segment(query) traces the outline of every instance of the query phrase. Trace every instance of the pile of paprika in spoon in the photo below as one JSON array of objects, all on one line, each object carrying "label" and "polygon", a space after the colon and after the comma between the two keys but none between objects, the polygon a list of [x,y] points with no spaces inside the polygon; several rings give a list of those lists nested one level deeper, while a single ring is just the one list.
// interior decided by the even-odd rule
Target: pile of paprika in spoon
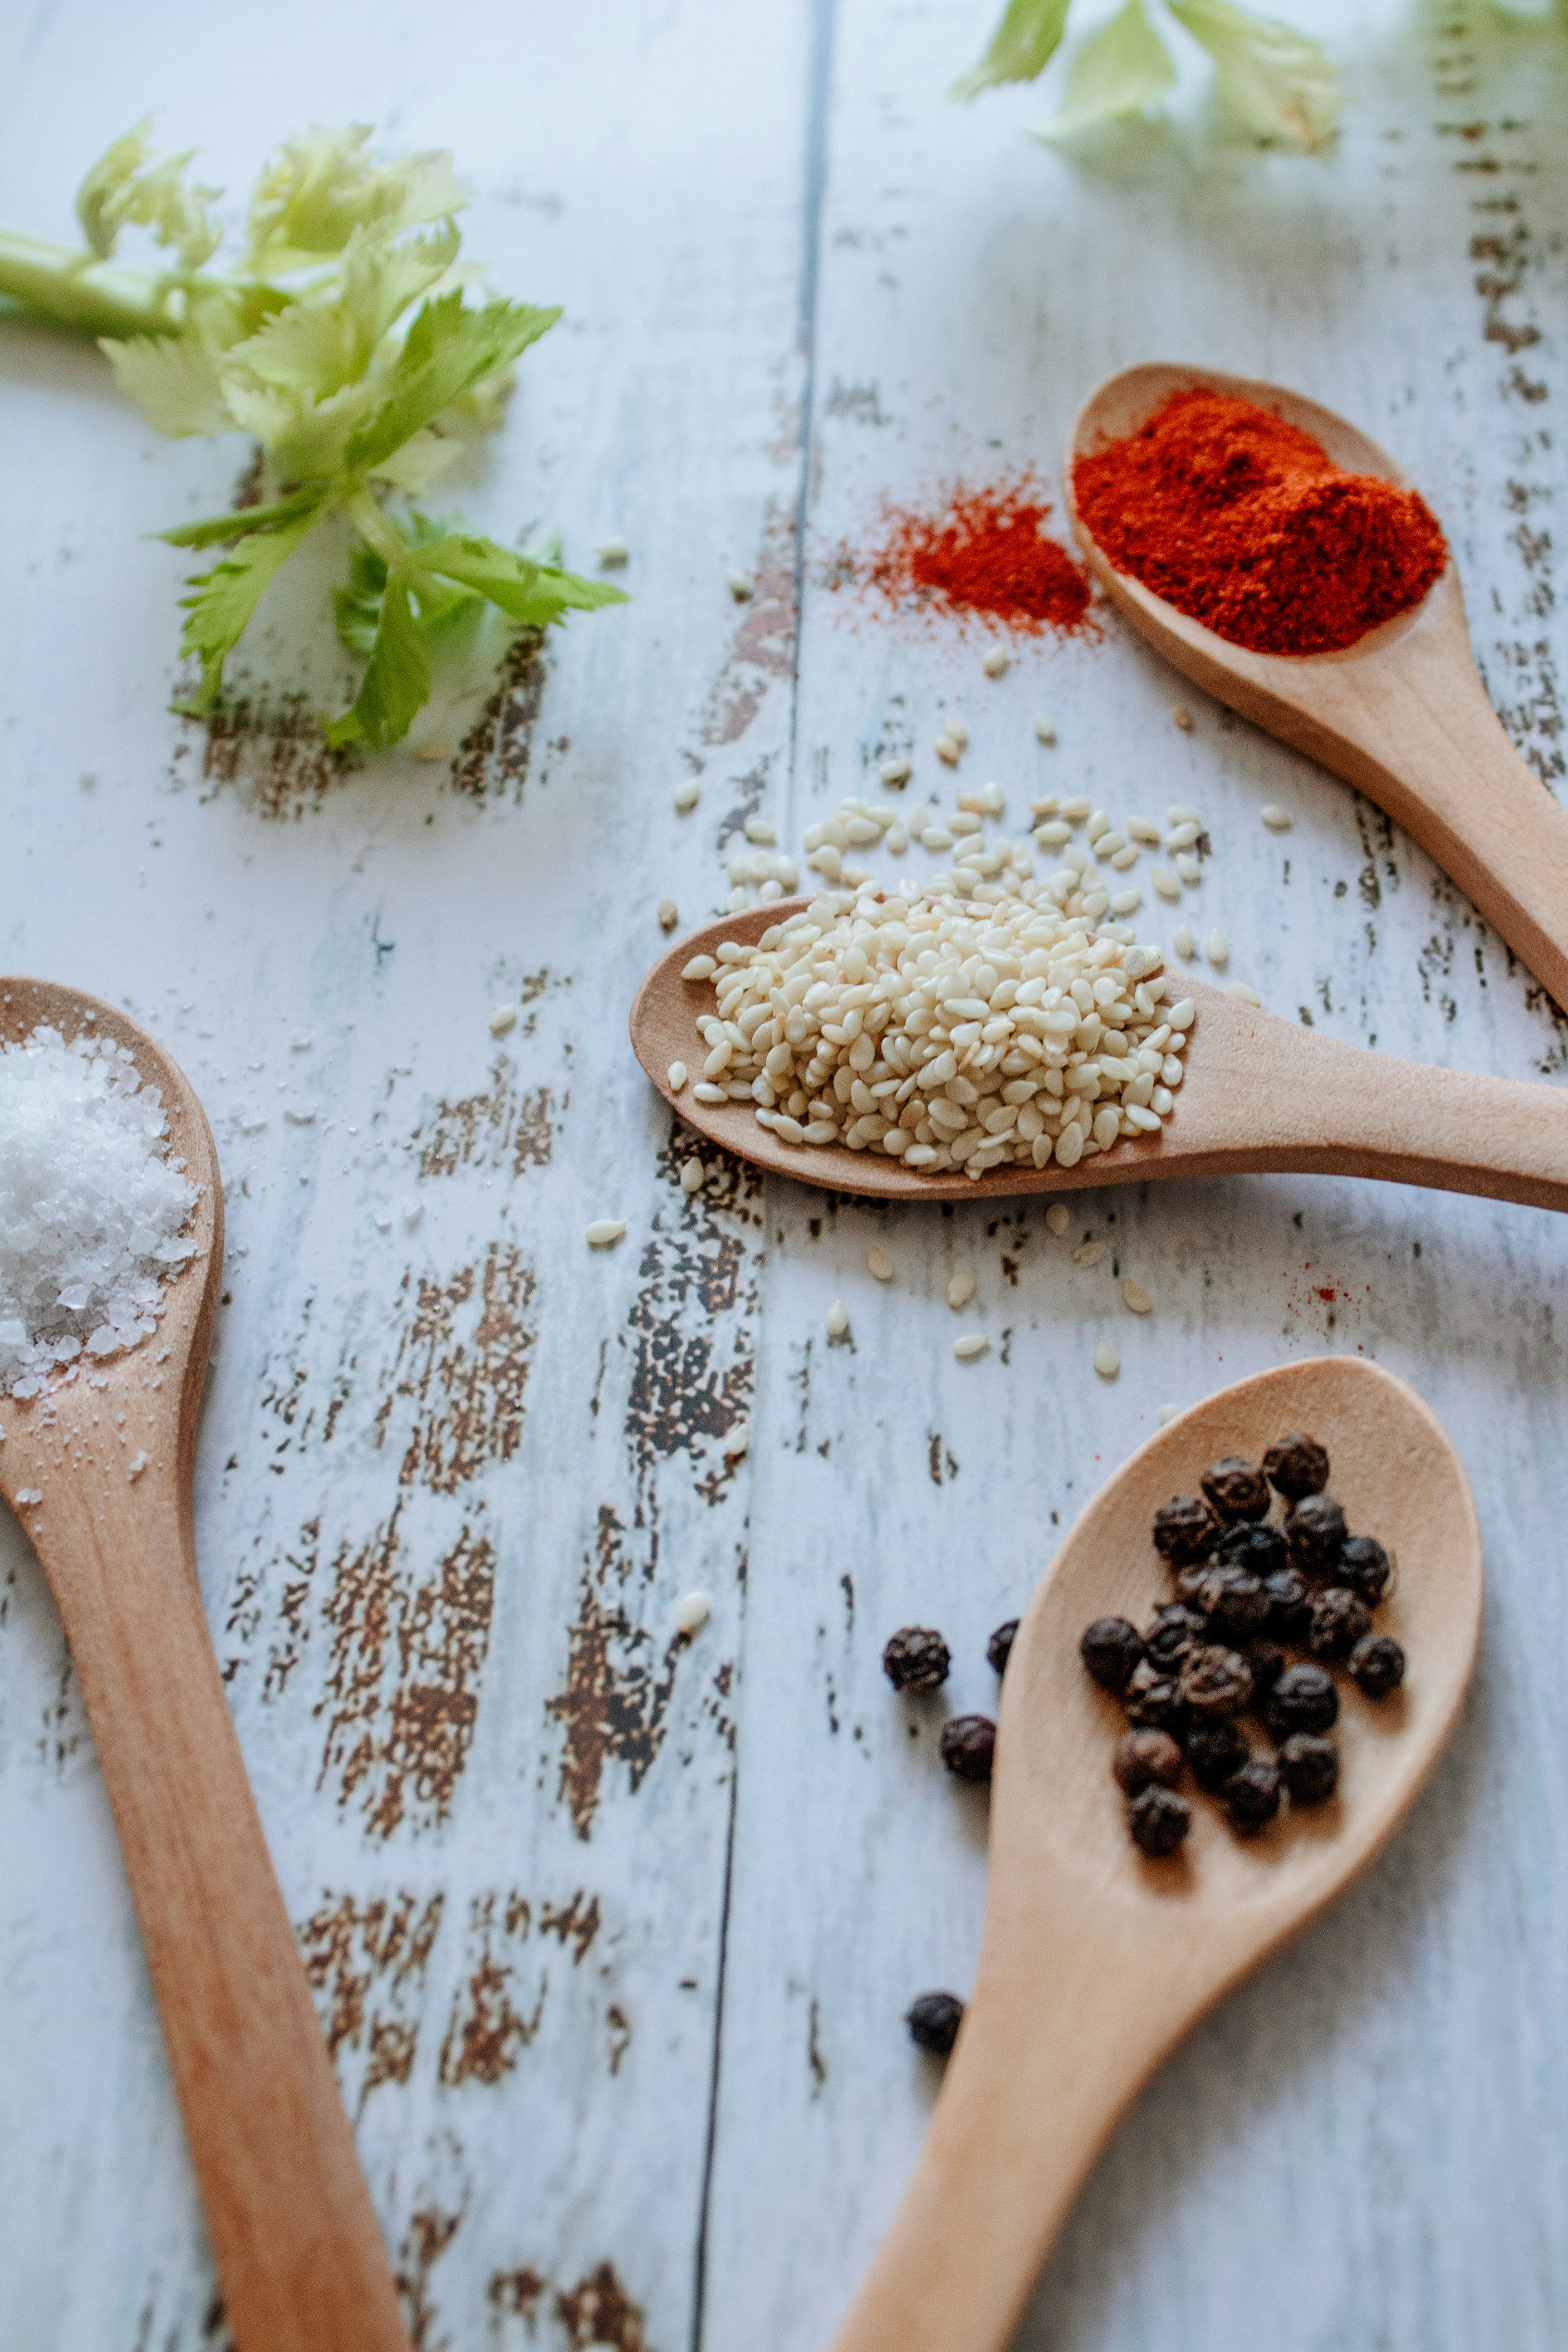
[{"label": "pile of paprika in spoon", "polygon": [[1135,433],[1077,459],[1072,482],[1079,519],[1112,564],[1226,640],[1256,652],[1298,656],[1341,650],[1420,601],[1445,569],[1447,550],[1440,527],[1420,497],[1378,478],[1341,468],[1310,433],[1246,399],[1196,386],[1173,392]]}]

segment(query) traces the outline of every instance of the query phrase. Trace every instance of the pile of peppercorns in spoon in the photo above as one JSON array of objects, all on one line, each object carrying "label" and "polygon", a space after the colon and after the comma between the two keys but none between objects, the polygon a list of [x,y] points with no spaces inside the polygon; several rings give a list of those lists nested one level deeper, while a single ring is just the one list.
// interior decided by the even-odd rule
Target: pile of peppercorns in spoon
[{"label": "pile of peppercorns in spoon", "polygon": [[[1386,1594],[1392,1562],[1371,1537],[1349,1535],[1342,1507],[1327,1495],[1330,1456],[1315,1438],[1293,1433],[1268,1449],[1260,1465],[1230,1456],[1203,1473],[1201,1496],[1174,1498],[1154,1513],[1153,1543],[1175,1579],[1179,1598],[1159,1606],[1142,1632],[1120,1616],[1097,1619],[1084,1632],[1079,1649],[1090,1675],[1122,1703],[1131,1727],[1116,1744],[1112,1769],[1127,1799],[1128,1829],[1143,1853],[1159,1858],[1175,1853],[1191,1829],[1191,1806],[1177,1788],[1188,1767],[1199,1788],[1220,1800],[1234,1831],[1254,1835],[1276,1817],[1285,1791],[1293,1805],[1322,1805],[1337,1790],[1340,1759],[1332,1733],[1341,1700],[1330,1666],[1342,1663],[1365,1697],[1383,1700],[1403,1681],[1406,1659],[1398,1643],[1372,1630],[1372,1614]],[[1241,1718],[1259,1718],[1275,1748],[1254,1755]],[[1270,1524],[1271,1487],[1285,1504],[1282,1525]],[[1299,1663],[1287,1662],[1290,1650],[1310,1654]]]}]

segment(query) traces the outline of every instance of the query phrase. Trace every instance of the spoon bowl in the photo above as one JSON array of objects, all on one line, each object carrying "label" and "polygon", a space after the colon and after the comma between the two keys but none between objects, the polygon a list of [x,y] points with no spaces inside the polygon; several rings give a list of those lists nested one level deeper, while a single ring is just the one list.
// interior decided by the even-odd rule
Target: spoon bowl
[{"label": "spoon bowl", "polygon": [[1471,650],[1458,571],[1452,558],[1421,603],[1342,651],[1297,656],[1256,654],[1221,637],[1113,566],[1083,521],[1073,491],[1076,461],[1136,432],[1173,393],[1199,386],[1265,407],[1313,436],[1337,464],[1407,489],[1415,487],[1382,448],[1345,419],[1283,387],[1203,368],[1149,362],[1113,374],[1090,392],[1070,427],[1062,469],[1065,506],[1091,572],[1111,603],[1146,640],[1199,688],[1352,783],[1393,817],[1455,881],[1561,1005],[1568,1007],[1568,815],[1512,748],[1488,699]]},{"label": "spoon bowl", "polygon": [[[1231,1989],[1325,1907],[1392,1836],[1432,1769],[1462,1705],[1479,1637],[1483,1580],[1480,1533],[1465,1469],[1439,1422],[1405,1384],[1363,1360],[1325,1358],[1276,1370],[1222,1391],[1145,1442],[1088,1507],[1066,1538],[1023,1618],[1004,1677],[993,1790],[987,1906],[974,1987],[920,2164],[832,2352],[1003,2352],[1048,2248],[1096,2156],[1133,2097],[1183,2035]],[[1222,1454],[1254,1458],[1292,1428],[1316,1434],[1331,1453],[1331,1488],[1353,1530],[1373,1533],[1398,1560],[1397,1582],[1374,1621],[1405,1647],[1410,1665],[1401,1692],[1375,1705],[1342,1687],[1340,1793],[1322,1809],[1289,1811],[1254,1839],[1234,1836],[1212,1800],[1193,1793],[1193,1831],[1175,1858],[1149,1862],[1130,1842],[1110,1765],[1123,1711],[1083,1670],[1077,1645],[1085,1623],[1104,1613],[1142,1621],[1172,1588],[1150,1539],[1153,1511],[1173,1494],[1195,1494],[1201,1471]]]},{"label": "spoon bowl", "polygon": [[0,1494],[24,1523],[60,1611],[112,1806],[223,2287],[226,2320],[240,2352],[409,2352],[390,2269],[249,1787],[201,1601],[194,1541],[192,1488],[197,1422],[223,1269],[223,1192],[214,1139],[195,1089],[153,1038],[110,1004],[47,982],[0,978],[0,1044],[16,1045],[47,1024],[67,1038],[102,1037],[131,1051],[143,1083],[160,1088],[173,1155],[197,1188],[190,1261],[168,1281],[156,1335],[106,1360],[81,1355],[29,1400],[0,1394]]},{"label": "spoon bowl", "polygon": [[1172,986],[1199,1003],[1174,1107],[1157,1136],[1124,1139],[1070,1169],[1003,1164],[973,1180],[961,1172],[924,1177],[882,1153],[835,1146],[789,1146],[758,1123],[750,1102],[698,1103],[689,1083],[677,1093],[668,1076],[672,1062],[700,1071],[707,1050],[695,1021],[714,1007],[710,984],[682,980],[685,963],[731,940],[755,946],[773,926],[805,909],[804,898],[746,910],[706,927],[661,958],[643,984],[631,1011],[631,1040],[639,1062],[664,1098],[697,1133],[753,1165],[843,1192],[881,1199],[931,1200],[1075,1191],[1113,1184],[1232,1173],[1313,1172],[1363,1176],[1478,1194],[1555,1209],[1568,1208],[1568,1095],[1544,1085],[1497,1079],[1397,1061],[1278,1018],[1181,973]]}]

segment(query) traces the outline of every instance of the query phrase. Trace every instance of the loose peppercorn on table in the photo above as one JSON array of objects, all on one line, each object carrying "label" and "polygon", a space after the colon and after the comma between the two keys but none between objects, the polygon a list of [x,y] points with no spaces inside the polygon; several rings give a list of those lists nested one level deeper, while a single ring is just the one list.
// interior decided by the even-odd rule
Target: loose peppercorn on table
[{"label": "loose peppercorn on table", "polygon": [[[1056,82],[946,101],[999,12],[866,0],[623,0],[619,9],[408,11],[240,0],[219,13],[60,0],[0,17],[0,228],[67,240],[81,171],[141,114],[236,206],[285,133],[363,121],[375,148],[449,149],[472,194],[462,246],[499,291],[566,310],[522,364],[506,420],[419,501],[506,546],[561,533],[569,567],[624,585],[633,601],[440,687],[397,752],[331,755],[317,723],[353,696],[329,604],[340,561],[302,549],[262,600],[212,718],[186,719],[175,601],[192,561],[152,534],[261,497],[248,442],[154,435],[89,344],[0,320],[6,417],[0,964],[92,990],[156,1033],[207,1105],[225,1180],[228,1244],[195,1470],[195,1546],[226,1694],[415,2341],[430,2352],[823,2352],[915,2168],[943,2075],[905,2021],[921,1995],[973,1993],[992,1791],[943,1768],[943,1724],[999,1714],[990,1637],[1020,1615],[1067,1528],[1170,1407],[1307,1355],[1362,1353],[1408,1380],[1451,1432],[1477,1495],[1491,1588],[1473,1700],[1398,1841],[1333,1910],[1174,2053],[1089,2173],[1019,2329],[1018,2352],[1559,2351],[1567,2142],[1564,1607],[1557,1468],[1568,1412],[1563,1227],[1542,1211],[1332,1176],[1223,1178],[1009,1199],[861,1203],[739,1167],[656,1098],[626,1049],[626,1008],[654,958],[761,890],[817,887],[806,835],[854,798],[894,818],[841,853],[896,887],[1016,842],[1043,880],[1070,849],[1180,976],[1250,987],[1281,1020],[1407,1060],[1563,1087],[1562,1024],[1460,891],[1367,800],[1179,677],[1098,598],[1079,630],[1033,635],[866,592],[887,521],[1024,492],[1072,563],[1059,452],[1089,388],[1153,353],[1291,385],[1363,427],[1418,488],[1453,549],[1488,696],[1544,795],[1563,792],[1563,282],[1568,48],[1559,30],[1380,0],[1259,1],[1326,40],[1344,66],[1345,132],[1321,159],[1257,152],[1188,112],[1076,152],[1018,136],[1058,104]],[[78,1681],[25,1532],[0,1511],[0,2343],[6,2352],[207,2352],[222,2341],[210,2251]],[[1075,1656],[1064,1661],[1096,1707],[1108,1866],[1136,1864],[1110,1760],[1122,1729]],[[894,1690],[881,1652],[903,1627],[937,1632],[952,1664],[935,1694]],[[1193,1830],[1249,1865],[1193,1765]],[[1373,1711],[1333,1664],[1345,1718]]]}]

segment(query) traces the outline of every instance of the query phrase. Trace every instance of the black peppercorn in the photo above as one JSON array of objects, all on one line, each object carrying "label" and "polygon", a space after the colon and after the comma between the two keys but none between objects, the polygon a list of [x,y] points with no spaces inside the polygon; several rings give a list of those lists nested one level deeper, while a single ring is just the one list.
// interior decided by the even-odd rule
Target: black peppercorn
[{"label": "black peppercorn", "polygon": [[1265,1638],[1248,1641],[1243,1645],[1242,1653],[1251,1671],[1255,1704],[1261,1704],[1282,1675],[1285,1667],[1285,1654],[1277,1643]]},{"label": "black peppercorn", "polygon": [[1288,1553],[1283,1532],[1273,1527],[1248,1521],[1227,1528],[1218,1544],[1216,1557],[1218,1563],[1237,1565],[1261,1579],[1284,1570],[1288,1564]]},{"label": "black peppercorn", "polygon": [[1268,1603],[1268,1632],[1277,1638],[1289,1643],[1305,1643],[1310,1622],[1310,1597],[1304,1578],[1294,1569],[1285,1568],[1265,1579],[1264,1590]]},{"label": "black peppercorn", "polygon": [[1327,1578],[1335,1569],[1347,1535],[1344,1516],[1339,1504],[1325,1495],[1312,1494],[1295,1505],[1286,1518],[1285,1532],[1291,1564],[1305,1575]]},{"label": "black peppercorn", "polygon": [[1297,1731],[1322,1734],[1328,1731],[1338,1717],[1339,1695],[1331,1676],[1321,1666],[1310,1663],[1289,1666],[1269,1693],[1265,1717],[1271,1733],[1279,1740]]},{"label": "black peppercorn", "polygon": [[1247,1739],[1233,1717],[1208,1718],[1194,1725],[1187,1740],[1187,1759],[1200,1787],[1211,1794],[1218,1791],[1249,1759]]},{"label": "black peppercorn", "polygon": [[1259,1758],[1249,1760],[1226,1785],[1223,1792],[1232,1826],[1247,1834],[1264,1827],[1278,1813],[1280,1798],[1280,1780],[1278,1767],[1268,1759]]},{"label": "black peppercorn", "polygon": [[1209,1645],[1190,1652],[1183,1665],[1178,1686],[1181,1701],[1195,1717],[1233,1716],[1246,1709],[1252,1696],[1252,1676],[1247,1662],[1238,1653],[1218,1645]]},{"label": "black peppercorn", "polygon": [[1312,1437],[1298,1433],[1285,1435],[1266,1452],[1261,1467],[1268,1482],[1287,1500],[1295,1501],[1308,1495],[1321,1492],[1328,1481],[1330,1465],[1327,1451]]},{"label": "black peppercorn", "polygon": [[944,2057],[952,2052],[964,2012],[964,2003],[950,1992],[937,1991],[917,1997],[907,2014],[906,2021],[911,2039],[920,2049],[931,2054]]},{"label": "black peppercorn", "polygon": [[1391,1574],[1391,1563],[1384,1549],[1373,1538],[1353,1536],[1344,1543],[1335,1571],[1336,1580],[1353,1589],[1370,1608],[1375,1608],[1383,1598]]},{"label": "black peppercorn", "polygon": [[1224,1522],[1254,1521],[1266,1517],[1271,1503],[1268,1483],[1258,1465],[1238,1457],[1223,1457],[1203,1474],[1200,1481],[1204,1495],[1214,1511]]},{"label": "black peppercorn", "polygon": [[1330,1660],[1344,1659],[1370,1631],[1371,1618],[1365,1603],[1347,1587],[1336,1585],[1318,1594],[1311,1604],[1309,1645],[1316,1657]]},{"label": "black peppercorn", "polygon": [[988,1783],[992,1777],[996,1725],[990,1719],[975,1714],[950,1717],[942,1727],[940,1741],[942,1761],[956,1779],[973,1784]]},{"label": "black peppercorn", "polygon": [[1005,1673],[1018,1629],[1019,1621],[1015,1618],[1005,1622],[994,1630],[989,1638],[986,1654],[988,1662],[998,1676]]},{"label": "black peppercorn", "polygon": [[1268,1601],[1261,1581],[1244,1569],[1235,1565],[1212,1568],[1197,1591],[1197,1605],[1208,1621],[1210,1639],[1239,1642],[1261,1631],[1268,1614]]},{"label": "black peppercorn", "polygon": [[883,1668],[895,1688],[905,1693],[922,1694],[937,1690],[947,1677],[951,1664],[951,1654],[941,1633],[932,1629],[910,1626],[900,1629],[888,1641],[883,1653]]},{"label": "black peppercorn", "polygon": [[1178,1681],[1174,1676],[1158,1675],[1146,1664],[1140,1666],[1130,1682],[1123,1702],[1130,1721],[1138,1727],[1167,1732],[1179,1742],[1184,1738],[1189,1713],[1181,1696]]},{"label": "black peppercorn", "polygon": [[1134,1841],[1144,1853],[1159,1859],[1173,1853],[1187,1835],[1191,1822],[1191,1810],[1187,1801],[1161,1785],[1150,1785],[1130,1802],[1127,1809],[1128,1826]]},{"label": "black peppercorn", "polygon": [[1199,1611],[1176,1601],[1157,1606],[1153,1618],[1143,1634],[1145,1654],[1150,1664],[1162,1674],[1173,1672],[1192,1644],[1207,1639],[1206,1622]]},{"label": "black peppercorn", "polygon": [[1219,1522],[1205,1502],[1199,1497],[1175,1497],[1156,1511],[1153,1523],[1153,1540],[1156,1550],[1175,1568],[1207,1556],[1219,1535]]},{"label": "black peppercorn", "polygon": [[1335,1742],[1329,1738],[1306,1733],[1294,1733],[1285,1740],[1279,1752],[1279,1772],[1294,1805],[1315,1806],[1325,1802],[1335,1794],[1339,1774],[1339,1753]]},{"label": "black peppercorn", "polygon": [[1143,1654],[1143,1645],[1136,1629],[1124,1618],[1110,1616],[1094,1620],[1080,1637],[1080,1654],[1090,1675],[1106,1689],[1118,1693],[1124,1689]]},{"label": "black peppercorn", "polygon": [[1402,1683],[1405,1669],[1405,1654],[1400,1644],[1390,1637],[1369,1633],[1357,1642],[1348,1660],[1348,1671],[1366,1698],[1380,1699],[1389,1696]]},{"label": "black peppercorn", "polygon": [[1136,1796],[1146,1787],[1157,1784],[1172,1788],[1179,1781],[1184,1765],[1181,1747],[1165,1732],[1142,1727],[1123,1734],[1113,1751],[1112,1770],[1119,1784],[1129,1797]]}]

